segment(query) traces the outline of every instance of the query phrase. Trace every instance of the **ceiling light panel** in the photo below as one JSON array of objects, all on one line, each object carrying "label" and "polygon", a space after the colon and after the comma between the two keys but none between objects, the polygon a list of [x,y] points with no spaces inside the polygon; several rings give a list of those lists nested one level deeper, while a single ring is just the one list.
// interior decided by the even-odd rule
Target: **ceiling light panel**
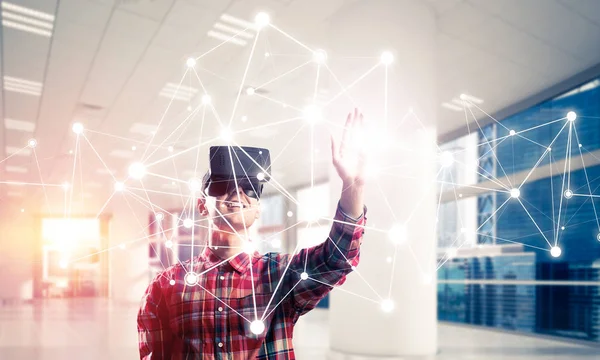
[{"label": "ceiling light panel", "polygon": [[5,128],[11,130],[33,133],[35,129],[35,124],[31,122],[13,119],[7,118],[5,118],[4,121]]},{"label": "ceiling light panel", "polygon": [[249,43],[247,40],[255,37],[255,27],[254,23],[238,18],[228,14],[222,14],[219,21],[214,24],[211,30],[207,31],[207,36],[208,36],[221,41],[240,46],[245,46]]},{"label": "ceiling light panel", "polygon": [[159,94],[161,96],[171,99],[183,101],[190,101],[198,93],[198,89],[174,83],[167,83],[163,88]]},{"label": "ceiling light panel", "polygon": [[462,107],[449,103],[445,102],[441,104],[441,106],[447,109],[455,111],[463,111],[463,109]]},{"label": "ceiling light panel", "polygon": [[453,98],[451,101],[459,107],[461,107],[461,111],[463,106],[469,108],[473,107],[473,105],[467,101],[466,100],[462,100],[457,98]]},{"label": "ceiling light panel", "polygon": [[11,3],[10,2],[2,1],[2,24],[4,27],[26,32],[36,35],[47,37],[52,37],[53,25],[55,17],[51,14]]},{"label": "ceiling light panel", "polygon": [[19,173],[27,173],[28,171],[28,169],[24,167],[16,166],[12,166],[6,165],[5,168],[6,172]]},{"label": "ceiling light panel", "polygon": [[4,76],[3,80],[4,88],[7,91],[15,92],[39,97],[41,95],[43,84],[39,82],[8,76]]}]

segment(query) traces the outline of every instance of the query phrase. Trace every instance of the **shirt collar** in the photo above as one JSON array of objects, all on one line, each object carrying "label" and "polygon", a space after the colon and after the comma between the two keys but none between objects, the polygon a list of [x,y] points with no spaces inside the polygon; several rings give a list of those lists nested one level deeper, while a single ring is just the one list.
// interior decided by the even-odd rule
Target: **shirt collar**
[{"label": "shirt collar", "polygon": [[[223,264],[228,264],[236,271],[241,274],[246,271],[251,257],[253,265],[259,257],[260,259],[260,254],[255,251],[250,257],[246,252],[242,252],[231,258]],[[206,247],[202,255],[204,259],[204,269],[211,268],[224,261],[220,258],[208,247]]]}]

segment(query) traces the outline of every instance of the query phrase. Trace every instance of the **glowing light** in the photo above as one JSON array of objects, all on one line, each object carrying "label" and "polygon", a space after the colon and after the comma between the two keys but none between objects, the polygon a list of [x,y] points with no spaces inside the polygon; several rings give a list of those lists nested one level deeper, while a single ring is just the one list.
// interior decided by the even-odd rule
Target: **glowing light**
[{"label": "glowing light", "polygon": [[273,248],[277,248],[277,249],[281,247],[281,240],[279,239],[274,239],[271,241],[271,245]]},{"label": "glowing light", "polygon": [[406,227],[402,224],[394,224],[388,232],[388,236],[390,240],[397,244],[401,244],[407,241],[407,231]]},{"label": "glowing light", "polygon": [[169,152],[173,152],[174,150],[173,146],[169,146],[168,149]]},{"label": "glowing light", "polygon": [[73,150],[69,150],[69,154],[73,154]]},{"label": "glowing light", "polygon": [[185,275],[184,280],[188,286],[189,285],[192,286],[192,285],[196,285],[198,281],[198,276],[196,273],[190,272]]},{"label": "glowing light", "polygon": [[547,150],[548,151],[550,152],[552,150],[551,147],[548,147]]},{"label": "glowing light", "polygon": [[390,256],[389,256],[386,258],[386,262],[389,263],[393,262],[392,261],[392,257]]},{"label": "glowing light", "polygon": [[380,59],[382,64],[387,65],[391,64],[393,62],[394,58],[393,54],[391,52],[387,51],[386,51],[382,53]]},{"label": "glowing light", "polygon": [[384,312],[388,312],[388,313],[392,311],[394,307],[394,303],[389,299],[384,299],[381,303],[381,308]]},{"label": "glowing light", "polygon": [[514,136],[516,133],[516,131],[514,130],[510,130],[509,132],[510,136]]},{"label": "glowing light", "polygon": [[126,244],[125,243],[121,243],[119,246],[120,249],[125,249],[126,248]]},{"label": "glowing light", "polygon": [[246,241],[243,245],[243,252],[247,253],[248,254],[252,254],[255,252],[255,248],[254,244],[250,241]]},{"label": "glowing light", "polygon": [[80,134],[82,133],[84,128],[82,123],[77,122],[72,125],[72,131],[76,134]]},{"label": "glowing light", "polygon": [[62,269],[67,269],[68,267],[68,261],[65,259],[61,259],[59,263],[59,267]]},{"label": "glowing light", "polygon": [[32,139],[28,140],[28,146],[31,148],[35,148],[37,145],[37,141],[35,139]]},{"label": "glowing light", "polygon": [[64,182],[62,185],[63,190],[66,191],[70,188],[70,184],[68,182]]},{"label": "glowing light", "polygon": [[319,64],[323,64],[327,59],[327,53],[323,50],[317,50],[313,52],[313,61],[314,61]]},{"label": "glowing light", "polygon": [[251,96],[252,95],[256,94],[255,93],[255,89],[251,87],[248,87],[246,90],[246,94]]},{"label": "glowing light", "polygon": [[264,173],[260,172],[257,175],[257,180],[262,181],[266,178],[265,177]]},{"label": "glowing light", "polygon": [[514,188],[510,190],[510,194],[511,198],[518,198],[520,195],[520,190],[518,188]]},{"label": "glowing light", "polygon": [[135,145],[131,147],[132,152],[133,151],[136,151],[137,149],[137,148]]},{"label": "glowing light", "polygon": [[288,211],[287,214],[288,217],[292,217],[294,215],[292,211]]},{"label": "glowing light", "polygon": [[263,12],[259,12],[255,17],[255,24],[259,30],[270,24],[270,17],[267,13]]},{"label": "glowing light", "polygon": [[171,286],[175,285],[176,281],[175,283],[175,280],[171,279],[169,282],[169,283]]},{"label": "glowing light", "polygon": [[566,189],[568,190],[565,190],[564,194],[565,198],[570,199],[574,195],[573,193],[570,189]]},{"label": "glowing light", "polygon": [[567,113],[567,120],[571,121],[571,122],[576,120],[577,116],[577,114],[575,112],[571,111]]},{"label": "glowing light", "polygon": [[201,186],[201,182],[200,180],[196,178],[193,178],[188,181],[188,185],[192,193],[194,193],[200,190]]},{"label": "glowing light", "polygon": [[212,101],[212,99],[210,95],[206,94],[202,96],[202,104],[206,105],[211,103]]},{"label": "glowing light", "polygon": [[244,116],[241,117],[241,121],[244,122],[246,122],[248,119],[248,117],[244,115]]},{"label": "glowing light", "polygon": [[461,233],[464,233],[468,230],[467,229],[463,227],[460,229]]},{"label": "glowing light", "polygon": [[165,241],[165,247],[170,249],[171,247],[172,249],[173,243],[171,240],[166,240],[168,241]]},{"label": "glowing light", "polygon": [[455,248],[449,248],[446,253],[447,257],[451,259],[456,257],[458,253],[458,250]]},{"label": "glowing light", "polygon": [[454,157],[452,153],[448,151],[443,151],[445,152],[442,152],[440,160],[441,162],[441,166],[445,168],[452,166],[452,165],[454,162]]},{"label": "glowing light", "polygon": [[551,248],[551,255],[556,258],[560,256],[562,252],[562,251],[559,247],[555,246]]},{"label": "glowing light", "polygon": [[229,143],[233,140],[233,136],[232,131],[228,128],[226,127],[221,130],[221,137],[225,142]]},{"label": "glowing light", "polygon": [[191,57],[186,60],[186,64],[188,68],[193,68],[196,64],[196,59]]},{"label": "glowing light", "polygon": [[25,210],[23,207],[21,210],[21,213],[24,213],[25,211]]},{"label": "glowing light", "polygon": [[578,147],[581,148],[582,146],[582,144],[578,144]]},{"label": "glowing light", "polygon": [[265,329],[265,326],[263,322],[259,320],[254,320],[256,321],[252,321],[250,327],[251,332],[256,335],[262,334]]},{"label": "glowing light", "polygon": [[563,226],[562,225],[561,230],[565,230],[565,226]]},{"label": "glowing light", "polygon": [[143,178],[146,174],[146,167],[142,163],[138,162],[131,164],[128,169],[129,176],[134,179],[138,180]]},{"label": "glowing light", "polygon": [[598,233],[596,238],[599,242],[600,240],[600,233]]},{"label": "glowing light", "polygon": [[308,274],[306,272],[302,272],[301,275],[301,279],[303,280],[307,280],[308,278]]},{"label": "glowing light", "polygon": [[193,109],[191,105],[188,105],[186,109],[188,110],[186,111],[192,111],[192,109]]},{"label": "glowing light", "polygon": [[266,57],[270,57],[270,53],[269,52],[265,52],[264,56]]},{"label": "glowing light", "polygon": [[155,219],[158,221],[162,221],[164,218],[164,214],[160,212],[155,214]]},{"label": "glowing light", "polygon": [[183,222],[183,226],[186,228],[191,228],[193,225],[193,220],[189,218],[186,218]]},{"label": "glowing light", "polygon": [[422,278],[422,282],[427,285],[431,284],[433,281],[433,277],[431,275],[427,274],[423,274]]},{"label": "glowing light", "polygon": [[467,96],[464,94],[460,94],[459,98],[462,100],[467,100]]},{"label": "glowing light", "polygon": [[118,192],[120,192],[124,190],[125,188],[125,186],[123,182],[115,182],[114,186],[114,190]]},{"label": "glowing light", "polygon": [[321,120],[322,118],[322,114],[321,109],[314,105],[309,105],[304,109],[303,114],[304,118],[310,123],[313,124]]}]

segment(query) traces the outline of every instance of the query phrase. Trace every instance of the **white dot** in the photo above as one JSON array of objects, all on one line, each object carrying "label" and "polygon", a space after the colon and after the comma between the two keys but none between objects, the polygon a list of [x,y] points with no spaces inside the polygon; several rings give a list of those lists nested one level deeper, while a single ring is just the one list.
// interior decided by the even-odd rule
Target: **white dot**
[{"label": "white dot", "polygon": [[514,188],[510,190],[510,194],[511,198],[518,198],[520,195],[520,190],[518,188]]},{"label": "white dot", "polygon": [[292,211],[288,211],[287,214],[288,217],[292,217],[293,216],[293,212]]},{"label": "white dot", "polygon": [[125,249],[126,248],[126,244],[125,243],[121,243],[119,246],[120,249]]},{"label": "white dot", "polygon": [[138,162],[131,164],[129,167],[128,172],[131,178],[138,180],[143,178],[145,176],[146,172],[146,166],[139,162]]},{"label": "white dot", "polygon": [[423,283],[429,285],[427,284],[431,284],[433,281],[433,277],[431,275],[427,274],[423,274],[422,279]]},{"label": "white dot", "polygon": [[259,151],[259,154],[262,154],[262,151]]},{"label": "white dot", "polygon": [[68,267],[68,261],[64,259],[62,260],[60,260],[59,265],[60,268],[65,269]]},{"label": "white dot", "polygon": [[270,18],[268,14],[264,12],[259,12],[255,17],[255,25],[260,29],[270,24]]},{"label": "white dot", "polygon": [[169,152],[173,152],[174,149],[173,146],[169,146],[168,149]]},{"label": "white dot", "polygon": [[354,270],[352,271],[356,270],[356,267],[355,266],[351,266],[351,270]]},{"label": "white dot", "polygon": [[556,258],[560,256],[562,252],[562,251],[559,247],[555,246],[551,248],[551,255]]},{"label": "white dot", "polygon": [[232,141],[233,137],[233,135],[230,129],[226,127],[224,127],[221,131],[221,137],[224,141],[228,143]]},{"label": "white dot", "polygon": [[260,172],[257,175],[257,180],[261,181],[265,179],[265,177],[264,173]]},{"label": "white dot", "polygon": [[241,121],[244,122],[246,122],[248,119],[248,117],[244,115],[244,116],[241,117]]},{"label": "white dot", "polygon": [[206,94],[202,96],[202,103],[205,105],[210,104],[212,101],[212,99],[210,95]]},{"label": "white dot", "polygon": [[565,190],[564,194],[565,198],[569,199],[572,198],[573,194],[573,193],[570,189],[566,189],[568,190]]},{"label": "white dot", "polygon": [[259,320],[254,320],[256,321],[251,322],[250,329],[253,334],[257,335],[262,334],[265,329],[265,326],[263,322]]},{"label": "white dot", "polygon": [[138,148],[134,145],[134,146],[131,147],[131,150],[134,151]]},{"label": "white dot", "polygon": [[196,178],[193,178],[188,181],[188,185],[192,193],[194,193],[200,190],[201,186],[201,184],[200,180]]},{"label": "white dot", "polygon": [[73,154],[73,150],[69,150],[69,154]]},{"label": "white dot", "polygon": [[191,57],[187,59],[186,62],[187,67],[190,68],[194,67],[196,64],[196,59]]},{"label": "white dot", "polygon": [[155,217],[157,221],[162,221],[164,218],[164,214],[160,212],[158,213],[157,214],[156,212]]},{"label": "white dot", "polygon": [[279,239],[274,239],[271,241],[271,245],[272,247],[277,249],[281,247],[281,240]]},{"label": "white dot", "polygon": [[308,278],[308,274],[306,272],[302,272],[301,275],[301,279],[303,280],[307,280]]},{"label": "white dot", "polygon": [[322,114],[321,109],[314,105],[309,105],[304,108],[303,115],[305,120],[312,124],[316,123],[322,119]]},{"label": "white dot", "polygon": [[393,262],[392,261],[392,257],[390,256],[389,256],[386,258],[386,262],[389,263]]},{"label": "white dot", "polygon": [[516,133],[516,131],[514,130],[510,130],[509,132],[510,136],[514,136]]},{"label": "white dot", "polygon": [[388,236],[393,243],[400,244],[406,242],[407,238],[407,231],[406,226],[403,225],[398,223],[393,225],[388,232]]},{"label": "white dot", "polygon": [[596,238],[597,238],[598,241],[600,241],[600,233],[598,233]]},{"label": "white dot", "polygon": [[66,191],[70,188],[70,184],[68,182],[64,182],[62,185],[63,190]]},{"label": "white dot", "polygon": [[248,254],[252,254],[255,252],[255,248],[254,244],[250,241],[246,241],[243,245],[243,251]]},{"label": "white dot", "polygon": [[264,56],[266,57],[270,57],[270,53],[269,52],[265,52]]},{"label": "white dot", "polygon": [[319,64],[323,64],[327,59],[327,53],[323,50],[317,50],[313,52],[313,61],[314,61]]},{"label": "white dot", "polygon": [[463,196],[462,192],[460,195],[459,193],[459,197],[462,198]]},{"label": "white dot", "polygon": [[197,284],[198,280],[198,275],[192,272],[185,274],[185,279],[186,284],[190,285],[194,285]]},{"label": "white dot", "polygon": [[578,147],[581,148],[582,146],[582,144],[578,144]]},{"label": "white dot", "polygon": [[464,94],[460,94],[459,98],[462,100],[466,100],[467,98],[468,97]]},{"label": "white dot", "polygon": [[175,285],[175,280],[171,279],[169,282],[169,283],[171,286]]},{"label": "white dot", "polygon": [[562,225],[561,230],[565,230],[565,226],[563,226]]},{"label": "white dot", "polygon": [[551,151],[552,150],[550,146],[549,148],[548,146],[547,151]]},{"label": "white dot", "polygon": [[249,95],[254,95],[255,93],[255,89],[251,87],[248,87],[246,90],[246,94]]},{"label": "white dot", "polygon": [[34,139],[30,139],[28,142],[28,146],[31,148],[35,148],[37,145],[37,141]]},{"label": "white dot", "polygon": [[72,125],[72,131],[76,134],[80,134],[82,133],[84,128],[82,123],[77,122]]},{"label": "white dot", "polygon": [[172,249],[173,243],[171,240],[166,240],[168,241],[165,241],[165,247],[170,249],[171,247]]},{"label": "white dot", "polygon": [[441,155],[441,166],[444,167],[451,167],[454,162],[454,157],[452,153],[448,151],[444,151]]},{"label": "white dot", "polygon": [[575,112],[571,111],[567,113],[567,119],[570,121],[575,121],[577,117],[577,114]]},{"label": "white dot", "polygon": [[381,303],[381,309],[385,312],[390,312],[392,311],[394,307],[394,303],[389,299],[384,299]]},{"label": "white dot", "polygon": [[387,51],[386,51],[382,53],[380,59],[382,64],[387,65],[391,64],[393,62],[394,58],[393,54],[391,52]]},{"label": "white dot", "polygon": [[191,228],[193,224],[193,220],[189,218],[186,218],[183,222],[183,226],[186,228]]},{"label": "white dot", "polygon": [[192,111],[192,109],[193,109],[191,105],[188,105],[187,107],[187,111]]},{"label": "white dot", "polygon": [[120,192],[124,190],[125,188],[125,186],[123,182],[118,182],[117,180],[114,185],[114,190],[118,192]]},{"label": "white dot", "polygon": [[25,211],[25,209],[23,208],[20,210],[23,214]]}]

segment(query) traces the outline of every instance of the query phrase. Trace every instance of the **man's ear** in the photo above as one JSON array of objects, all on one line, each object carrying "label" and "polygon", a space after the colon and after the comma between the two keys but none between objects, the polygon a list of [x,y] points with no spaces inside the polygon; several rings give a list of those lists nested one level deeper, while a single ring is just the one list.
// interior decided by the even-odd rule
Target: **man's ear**
[{"label": "man's ear", "polygon": [[202,193],[198,199],[197,204],[198,213],[199,212],[201,216],[207,216],[209,215],[208,210],[206,206],[206,199],[204,195]]}]

